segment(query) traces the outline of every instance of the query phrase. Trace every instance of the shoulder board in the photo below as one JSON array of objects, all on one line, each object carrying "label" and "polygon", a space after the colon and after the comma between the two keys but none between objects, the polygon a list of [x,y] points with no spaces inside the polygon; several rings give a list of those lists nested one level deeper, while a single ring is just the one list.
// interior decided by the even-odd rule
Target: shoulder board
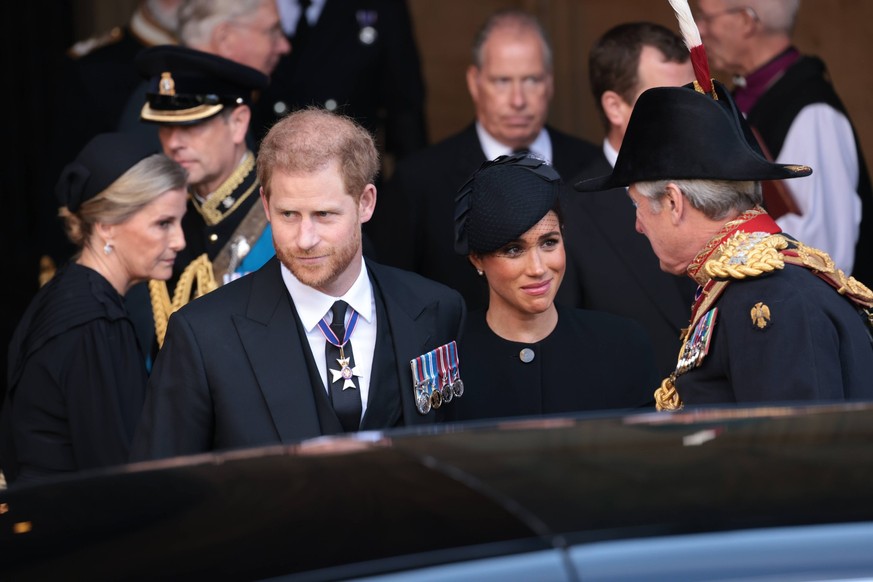
[{"label": "shoulder board", "polygon": [[113,29],[99,36],[94,36],[84,40],[78,41],[67,50],[68,56],[74,59],[77,59],[85,56],[98,48],[119,42],[123,38],[124,34],[122,27],[114,27]]},{"label": "shoulder board", "polygon": [[831,257],[824,251],[811,247],[799,242],[795,242],[790,249],[783,254],[786,262],[809,269],[813,274],[826,281],[840,293],[862,308],[868,309],[873,308],[873,291],[864,284],[851,276],[846,276],[842,269],[837,269]]},{"label": "shoulder board", "polygon": [[703,269],[709,277],[720,279],[742,279],[758,276],[784,267],[784,257],[780,251],[789,247],[789,243],[785,236],[763,232],[746,232],[738,231],[722,243],[709,260],[704,263]]}]

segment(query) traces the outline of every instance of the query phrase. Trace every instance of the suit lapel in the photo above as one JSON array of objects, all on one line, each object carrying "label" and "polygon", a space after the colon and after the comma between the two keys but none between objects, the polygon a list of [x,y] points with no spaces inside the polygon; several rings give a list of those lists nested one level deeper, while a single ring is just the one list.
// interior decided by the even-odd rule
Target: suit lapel
[{"label": "suit lapel", "polygon": [[[392,276],[392,271],[369,261],[367,265],[384,300],[385,314],[393,341],[395,373],[398,381],[403,417],[406,425],[433,422],[434,415],[421,416],[415,406],[410,361],[433,348],[433,332],[436,328],[437,311],[438,303],[424,303],[417,298],[416,289],[408,285],[407,280]],[[383,349],[392,349],[392,346],[383,346]]]},{"label": "suit lapel", "polygon": [[376,306],[378,335],[375,348],[372,368],[373,374],[370,380],[368,405],[361,424],[361,430],[373,430],[396,426],[402,418],[402,404],[398,379],[395,355],[395,344],[388,320],[382,293],[377,283],[373,278],[371,273]]},{"label": "suit lapel", "polygon": [[[458,188],[487,160],[475,129],[475,123],[465,129],[458,147],[455,154],[455,162],[450,166],[453,168],[454,176],[452,183],[456,183]],[[452,192],[452,203],[454,196],[454,189]]]},{"label": "suit lapel", "polygon": [[261,269],[251,275],[253,279],[250,300],[246,314],[234,316],[234,320],[239,336],[267,405],[275,427],[282,442],[286,442],[321,434],[316,405],[310,385],[305,355],[310,346],[301,344],[296,325],[291,303],[281,277],[278,260],[274,257]]}]

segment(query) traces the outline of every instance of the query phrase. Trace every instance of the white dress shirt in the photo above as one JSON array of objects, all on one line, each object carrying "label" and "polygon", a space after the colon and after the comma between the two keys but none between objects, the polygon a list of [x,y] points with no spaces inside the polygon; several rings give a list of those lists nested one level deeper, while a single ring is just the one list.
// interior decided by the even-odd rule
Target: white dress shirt
[{"label": "white dress shirt", "polygon": [[[333,304],[338,300],[343,300],[353,309],[359,313],[358,321],[349,340],[353,345],[354,365],[361,374],[358,379],[361,393],[362,417],[367,408],[370,381],[377,334],[375,299],[373,290],[366,266],[362,260],[360,273],[350,289],[341,297],[332,297],[302,283],[282,264],[281,269],[283,280],[292,298],[299,317],[306,332],[310,348],[325,389],[329,393],[327,381],[327,365],[325,355],[326,338],[318,326],[318,322],[326,317],[328,325],[331,318],[328,314]],[[350,316],[347,312],[347,321]]]},{"label": "white dress shirt", "polygon": [[618,155],[618,151],[613,147],[607,138],[604,138],[603,145],[603,152],[610,166],[614,168],[617,160]]},{"label": "white dress shirt", "polygon": [[[286,35],[293,38],[301,12],[299,4],[297,0],[277,0],[277,6],[280,18],[281,26]],[[306,16],[310,26],[315,26],[327,0],[311,0],[311,3],[306,12]]]},{"label": "white dress shirt", "polygon": [[[486,159],[492,160],[501,155],[508,155],[512,153],[513,149],[499,142],[493,137],[477,121],[476,130]],[[552,146],[548,132],[543,127],[534,142],[527,149],[533,154],[545,160],[552,165]]]}]

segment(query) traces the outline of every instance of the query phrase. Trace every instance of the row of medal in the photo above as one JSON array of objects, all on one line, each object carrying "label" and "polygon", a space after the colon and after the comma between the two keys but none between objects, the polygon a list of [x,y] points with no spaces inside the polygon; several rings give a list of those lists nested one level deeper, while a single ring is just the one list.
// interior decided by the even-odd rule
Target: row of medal
[{"label": "row of medal", "polygon": [[448,403],[455,397],[461,397],[464,392],[464,385],[459,373],[459,361],[456,342],[452,341],[410,361],[413,379],[416,406],[419,413],[425,415],[429,413],[431,409],[438,409],[444,402]]}]

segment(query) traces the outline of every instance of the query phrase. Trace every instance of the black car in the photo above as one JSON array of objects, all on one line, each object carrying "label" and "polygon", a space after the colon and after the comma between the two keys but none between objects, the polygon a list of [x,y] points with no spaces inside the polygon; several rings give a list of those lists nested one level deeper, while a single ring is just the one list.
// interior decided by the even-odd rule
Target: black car
[{"label": "black car", "polygon": [[184,457],[84,473],[0,492],[0,580],[173,580],[337,580],[362,579],[430,581],[503,580],[819,580],[873,579],[873,404],[697,409],[682,412],[559,416],[437,426],[424,431],[376,432],[311,440],[299,444]]}]

